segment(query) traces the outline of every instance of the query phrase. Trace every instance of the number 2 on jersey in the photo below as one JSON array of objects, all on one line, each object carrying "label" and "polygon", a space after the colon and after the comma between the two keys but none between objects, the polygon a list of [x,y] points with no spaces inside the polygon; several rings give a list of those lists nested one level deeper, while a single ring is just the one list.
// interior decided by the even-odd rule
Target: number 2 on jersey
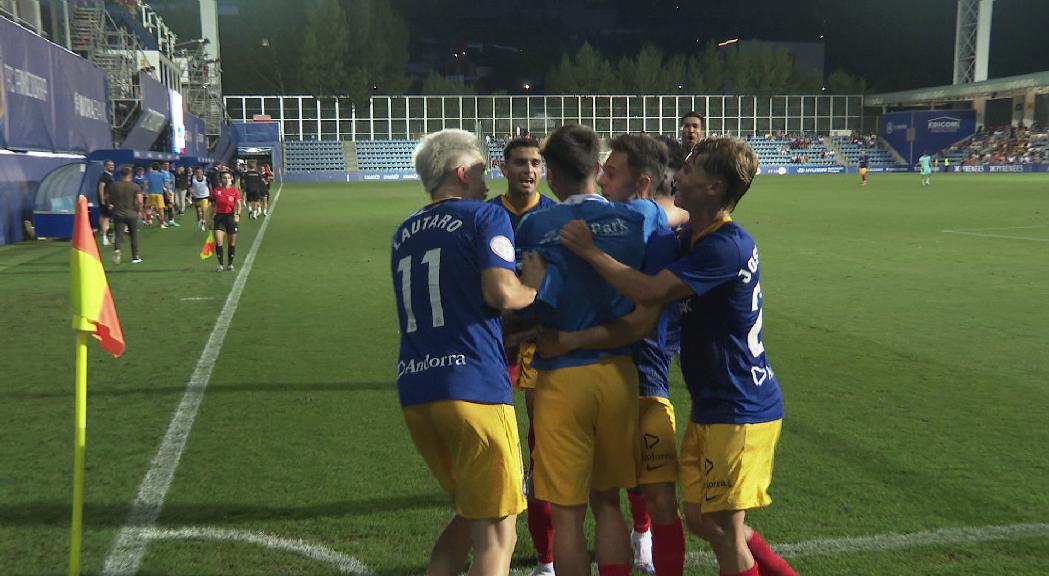
[{"label": "number 2 on jersey", "polygon": [[[440,287],[441,248],[435,248],[426,252],[420,261],[427,266],[428,272],[427,277],[428,291],[431,310],[432,327],[444,327],[444,318]],[[417,321],[413,311],[411,295],[412,277],[412,263],[410,255],[398,260],[398,271],[401,276],[401,295],[406,318],[406,333],[414,333],[418,328]]]}]

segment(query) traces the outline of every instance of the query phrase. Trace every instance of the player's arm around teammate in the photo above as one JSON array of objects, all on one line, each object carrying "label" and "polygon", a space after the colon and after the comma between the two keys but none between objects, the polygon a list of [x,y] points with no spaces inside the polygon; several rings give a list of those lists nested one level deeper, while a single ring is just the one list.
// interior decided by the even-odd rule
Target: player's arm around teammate
[{"label": "player's arm around teammate", "polygon": [[728,216],[749,187],[757,168],[757,157],[746,143],[729,139],[703,140],[677,177],[676,203],[689,212],[691,224],[679,242],[680,258],[654,276],[626,267],[600,250],[593,242],[589,228],[577,221],[562,228],[560,243],[593,266],[615,288],[637,302],[658,305],[686,298],[683,308],[682,370],[693,400],[692,414],[681,450],[681,483],[689,529],[710,543],[723,574],[757,575],[760,566],[762,574],[793,575],[794,571],[745,522],[746,510],[771,504],[766,490],[771,481],[773,456],[782,420],[782,397],[761,342],[762,312],[758,254],[752,238]]}]

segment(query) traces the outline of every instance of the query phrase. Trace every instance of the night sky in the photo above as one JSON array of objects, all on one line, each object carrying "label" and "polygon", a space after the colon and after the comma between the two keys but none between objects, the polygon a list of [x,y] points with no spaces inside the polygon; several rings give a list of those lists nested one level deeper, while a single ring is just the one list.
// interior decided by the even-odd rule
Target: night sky
[{"label": "night sky", "polygon": [[[478,92],[519,92],[522,81],[529,81],[540,90],[543,76],[565,49],[573,52],[585,39],[614,62],[625,54],[635,54],[644,44],[653,43],[668,53],[699,53],[707,43],[731,38],[825,42],[825,73],[841,68],[868,81],[874,93],[946,84],[952,82],[956,0],[643,0],[391,0],[408,24],[411,36],[410,54],[413,72],[431,69],[450,75],[458,70],[450,53],[468,48],[471,64],[492,68],[492,74],[477,85]],[[1049,0],[996,0],[994,12],[989,73],[991,78],[1049,70]],[[271,3],[258,0],[223,0],[223,6],[239,5],[239,15],[221,18],[224,70],[230,72],[230,58],[252,53],[260,35],[284,40],[286,67],[294,69],[303,16],[246,18],[254,7]],[[187,14],[179,0],[170,0],[156,6],[182,38],[196,37],[199,29]],[[247,75],[227,74],[226,93],[273,92],[272,87],[260,86]],[[283,4],[280,9],[309,8],[315,0]]]}]

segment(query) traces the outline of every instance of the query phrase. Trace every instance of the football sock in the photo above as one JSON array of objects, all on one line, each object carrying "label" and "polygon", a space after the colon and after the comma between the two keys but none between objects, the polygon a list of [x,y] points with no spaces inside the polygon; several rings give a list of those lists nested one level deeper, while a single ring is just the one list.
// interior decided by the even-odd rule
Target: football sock
[{"label": "football sock", "polygon": [[685,537],[681,518],[679,517],[674,521],[667,524],[654,523],[651,528],[653,533],[653,563],[659,576],[682,576],[685,554]]},{"label": "football sock", "polygon": [[626,564],[607,564],[603,565],[598,565],[598,570],[599,576],[630,576],[631,572],[631,566]]},{"label": "football sock", "polygon": [[236,249],[235,251],[235,245],[231,244],[228,248],[228,263],[233,266]]},{"label": "football sock", "polygon": [[720,572],[720,576],[761,576],[761,573],[759,573],[758,565],[756,562],[751,568],[735,574]]},{"label": "football sock", "polygon": [[754,531],[752,536],[747,545],[758,567],[761,576],[797,576],[797,572],[781,557],[777,555],[757,531]]},{"label": "football sock", "polygon": [[628,490],[627,494],[633,519],[633,527],[634,531],[640,533],[647,532],[651,526],[651,520],[647,511],[647,506],[643,496],[640,491]]},{"label": "football sock", "polygon": [[537,562],[544,563],[553,563],[552,539],[553,533],[551,513],[551,507],[549,503],[535,500],[530,498],[527,502],[528,509],[527,520],[528,527],[537,555]]},{"label": "football sock", "polygon": [[219,265],[223,265],[223,244],[216,244],[215,248],[215,252]]}]

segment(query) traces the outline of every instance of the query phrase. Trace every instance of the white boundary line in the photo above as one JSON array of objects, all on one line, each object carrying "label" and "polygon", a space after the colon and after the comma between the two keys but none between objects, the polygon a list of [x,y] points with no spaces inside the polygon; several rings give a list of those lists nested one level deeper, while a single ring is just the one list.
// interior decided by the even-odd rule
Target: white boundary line
[{"label": "white boundary line", "polygon": [[960,232],[979,232],[1001,230],[1021,230],[1026,229],[1047,228],[1049,225],[1027,225],[1025,226],[994,227],[984,228],[961,229]]},{"label": "white boundary line", "polygon": [[139,537],[146,541],[159,540],[200,540],[245,542],[262,546],[272,549],[287,551],[309,559],[330,565],[340,573],[364,576],[372,576],[372,572],[363,564],[357,560],[326,547],[313,544],[300,539],[282,538],[258,532],[238,530],[197,527],[184,527],[176,529],[164,529],[152,528],[142,529],[139,533]]},{"label": "white boundary line", "polygon": [[953,230],[942,230],[943,233],[948,233],[971,236],[1004,239],[1023,240],[1028,241],[1049,242],[1049,238],[1044,238],[1020,236],[1005,235]]},{"label": "white boundary line", "polygon": [[194,421],[240,297],[283,187],[281,183],[271,207],[271,215],[264,220],[239,272],[187,385],[186,390],[169,424],[166,435],[151,462],[150,468],[141,482],[137,495],[104,563],[102,574],[106,576],[130,576],[137,573],[148,544],[145,534],[154,528]]}]

